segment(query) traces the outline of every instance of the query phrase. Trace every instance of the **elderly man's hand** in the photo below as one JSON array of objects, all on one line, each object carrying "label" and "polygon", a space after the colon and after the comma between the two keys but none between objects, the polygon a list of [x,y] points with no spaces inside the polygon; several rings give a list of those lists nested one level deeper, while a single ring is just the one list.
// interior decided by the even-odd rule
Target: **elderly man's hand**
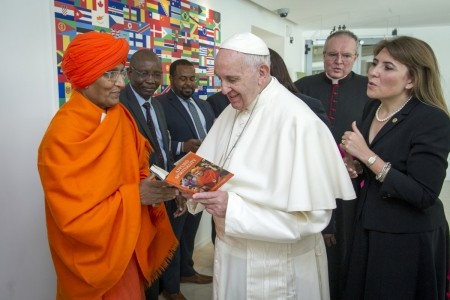
[{"label": "elderly man's hand", "polygon": [[156,180],[153,174],[140,182],[140,199],[142,205],[158,205],[159,203],[174,199],[180,192],[174,187],[162,181]]},{"label": "elderly man's hand", "polygon": [[223,191],[215,191],[213,192],[203,192],[192,195],[192,199],[190,201],[198,202],[204,205],[207,212],[214,216],[224,218],[226,214],[227,207],[228,201],[228,193]]}]

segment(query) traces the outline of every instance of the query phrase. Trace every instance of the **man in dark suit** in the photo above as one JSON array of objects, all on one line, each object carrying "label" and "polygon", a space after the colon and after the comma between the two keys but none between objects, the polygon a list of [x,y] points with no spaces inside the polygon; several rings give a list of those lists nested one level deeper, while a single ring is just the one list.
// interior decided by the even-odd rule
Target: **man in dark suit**
[{"label": "man in dark suit", "polygon": [[208,97],[206,100],[211,106],[214,112],[216,119],[220,114],[229,104],[230,103],[226,95],[225,95],[220,91]]},{"label": "man in dark suit", "polygon": [[[175,161],[179,160],[182,157],[189,151],[196,152],[214,121],[214,113],[209,104],[205,101],[192,98],[197,87],[195,69],[192,63],[184,59],[179,59],[172,63],[170,67],[170,76],[171,90],[167,93],[158,97],[158,99],[162,105],[167,119],[167,124],[171,137],[171,148]],[[201,214],[194,215],[186,213],[186,217],[180,218],[180,223],[178,228],[173,229],[180,242],[180,259],[178,262],[174,259],[162,276],[161,280],[164,287],[176,278],[178,270],[182,282],[186,282],[202,284],[212,282],[212,277],[200,274],[194,270],[192,256],[194,248],[195,237],[201,218]]]},{"label": "man in dark suit", "polygon": [[[130,112],[133,116],[142,135],[148,139],[154,151],[150,157],[150,164],[155,164],[169,171],[173,166],[173,159],[170,148],[170,138],[165,117],[163,108],[156,98],[152,97],[154,93],[160,86],[162,77],[162,66],[159,57],[149,49],[142,49],[133,54],[130,60],[130,66],[128,69],[128,76],[130,83],[121,92],[120,97],[120,101]],[[165,203],[167,212],[173,228],[174,220],[181,219],[187,215],[183,201],[180,196],[176,200],[172,200]],[[158,281],[145,291],[147,300],[154,300],[158,299],[159,290]],[[179,289],[179,282],[178,284],[178,290],[171,292],[177,296],[173,299],[185,299]]]},{"label": "man in dark suit", "polygon": [[[121,92],[120,97],[120,101],[132,114],[136,122],[141,133],[147,138],[154,149],[158,148],[162,151],[163,161],[158,160],[155,150],[150,158],[151,164],[156,164],[165,169],[170,169],[173,164],[173,159],[170,150],[169,144],[170,140],[163,108],[156,98],[152,98],[153,94],[160,87],[162,76],[162,70],[161,63],[157,55],[148,49],[142,49],[133,54],[130,60],[130,66],[128,69],[128,76],[130,83]],[[150,113],[152,118],[156,133],[157,140],[156,141],[147,123],[145,103],[150,103]]]}]

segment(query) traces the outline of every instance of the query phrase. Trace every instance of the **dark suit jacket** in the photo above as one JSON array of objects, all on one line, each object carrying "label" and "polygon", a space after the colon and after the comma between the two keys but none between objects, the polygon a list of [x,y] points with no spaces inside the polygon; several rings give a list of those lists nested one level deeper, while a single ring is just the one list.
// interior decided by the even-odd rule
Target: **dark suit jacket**
[{"label": "dark suit jacket", "polygon": [[[151,135],[144,115],[142,109],[137,100],[134,93],[131,88],[129,84],[120,92],[120,102],[129,110],[137,124],[139,130],[144,137],[146,137],[154,149],[158,145],[157,141],[154,141]],[[163,108],[156,98],[153,97],[151,102],[156,114],[159,127],[162,135],[163,141],[163,149],[166,154],[167,158],[167,164],[169,170],[173,167],[173,159],[172,154],[170,150],[169,143],[170,143],[169,132],[167,127],[167,123]],[[150,164],[155,164],[155,159],[154,155],[150,155]]]},{"label": "dark suit jacket", "polygon": [[383,183],[377,181],[374,174],[364,166],[364,177],[365,183],[358,201],[357,216],[362,219],[363,225],[366,229],[394,233],[413,233],[430,231],[446,224],[442,201],[438,198],[446,176],[447,160],[450,148],[450,118],[442,111],[413,98],[403,109],[386,123],[369,145],[368,140],[368,135],[371,123],[380,102],[376,100],[369,102],[363,113],[363,124],[357,124],[372,151],[386,162],[390,162],[392,166]]},{"label": "dark suit jacket", "polygon": [[226,95],[222,94],[222,92],[218,92],[208,97],[206,100],[211,106],[213,110],[216,117],[217,118],[220,114],[229,104],[230,103]]},{"label": "dark suit jacket", "polygon": [[[189,113],[180,102],[173,90],[170,90],[169,92],[157,97],[163,108],[166,116],[168,129],[171,135],[172,142],[171,146],[175,161],[179,160],[186,153],[182,153],[179,155],[175,155],[177,148],[179,142],[184,142],[190,139],[198,139],[197,135],[194,123],[193,123]],[[206,101],[193,98],[195,102],[202,112],[206,122],[206,126],[207,132],[212,127],[215,117],[214,113],[210,105]]]},{"label": "dark suit jacket", "polygon": [[327,115],[325,111],[321,101],[312,97],[306,95],[301,93],[295,93],[296,96],[305,102],[312,111],[330,128],[331,125]]}]

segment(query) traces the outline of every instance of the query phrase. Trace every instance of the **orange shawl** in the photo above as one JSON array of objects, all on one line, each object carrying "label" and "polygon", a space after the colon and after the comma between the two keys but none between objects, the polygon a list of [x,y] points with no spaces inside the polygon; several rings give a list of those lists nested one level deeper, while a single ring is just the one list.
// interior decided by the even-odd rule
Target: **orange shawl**
[{"label": "orange shawl", "polygon": [[42,140],[38,155],[38,167],[45,195],[46,218],[49,244],[58,279],[58,299],[98,299],[119,281],[135,252],[142,273],[148,284],[155,280],[167,265],[177,245],[164,205],[158,207],[140,206],[139,181],[148,176],[148,156],[151,149],[146,139],[141,136],[132,117],[124,107],[120,104],[108,109],[105,119],[99,122],[103,111],[75,90],[72,97],[56,114]]}]

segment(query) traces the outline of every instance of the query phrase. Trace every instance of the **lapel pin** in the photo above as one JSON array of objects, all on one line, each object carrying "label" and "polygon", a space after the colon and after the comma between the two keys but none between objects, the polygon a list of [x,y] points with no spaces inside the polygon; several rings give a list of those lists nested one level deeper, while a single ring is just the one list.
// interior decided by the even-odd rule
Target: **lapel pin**
[{"label": "lapel pin", "polygon": [[397,118],[393,118],[392,121],[392,123],[395,123],[399,120]]}]

